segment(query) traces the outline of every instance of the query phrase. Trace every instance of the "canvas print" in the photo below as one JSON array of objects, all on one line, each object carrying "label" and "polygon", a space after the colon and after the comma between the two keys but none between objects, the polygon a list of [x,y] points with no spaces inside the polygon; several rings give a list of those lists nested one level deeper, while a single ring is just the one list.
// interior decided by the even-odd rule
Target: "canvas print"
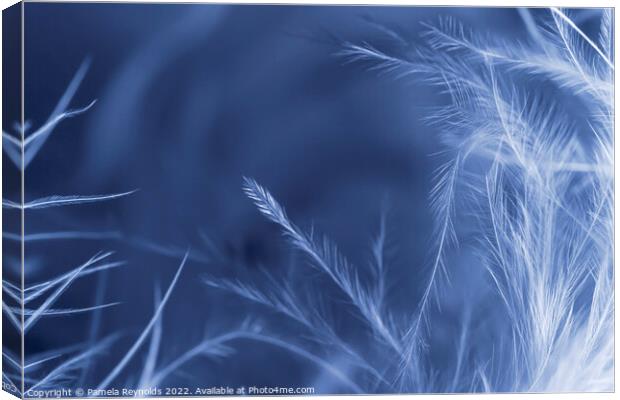
[{"label": "canvas print", "polygon": [[25,2],[3,11],[3,348],[2,390],[23,398],[457,393],[614,392],[613,131],[614,101],[613,9],[183,4],[63,3]]}]

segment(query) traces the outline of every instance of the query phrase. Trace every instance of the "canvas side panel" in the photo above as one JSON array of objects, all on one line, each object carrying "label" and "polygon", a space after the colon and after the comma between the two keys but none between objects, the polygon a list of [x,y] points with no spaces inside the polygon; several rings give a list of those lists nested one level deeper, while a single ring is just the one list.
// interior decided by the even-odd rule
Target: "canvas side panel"
[{"label": "canvas side panel", "polygon": [[3,196],[2,227],[3,231],[2,250],[3,285],[3,328],[2,332],[3,372],[2,376],[3,390],[18,396],[22,388],[22,348],[21,327],[22,321],[20,304],[22,280],[22,218],[19,206],[22,198],[21,151],[22,91],[22,3],[18,3],[2,11],[2,50],[3,54],[2,77],[3,116],[2,120],[3,136],[2,170],[3,176],[2,186]]}]

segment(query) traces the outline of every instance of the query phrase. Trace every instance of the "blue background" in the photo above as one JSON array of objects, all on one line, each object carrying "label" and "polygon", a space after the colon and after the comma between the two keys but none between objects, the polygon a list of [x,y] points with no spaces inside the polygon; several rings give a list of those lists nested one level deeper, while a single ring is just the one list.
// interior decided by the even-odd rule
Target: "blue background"
[{"label": "blue background", "polygon": [[[123,304],[103,311],[99,337],[119,331],[122,339],[98,359],[86,385],[94,386],[126,352],[152,315],[155,286],[166,289],[188,245],[193,254],[166,308],[160,362],[169,361],[203,338],[205,331],[216,333],[233,328],[248,317],[256,317],[280,335],[302,336],[303,330],[280,316],[203,283],[203,275],[250,280],[259,268],[316,284],[325,298],[338,300],[337,291],[307,266],[303,258],[289,249],[277,227],[265,220],[241,190],[243,176],[252,177],[271,191],[298,225],[327,234],[354,265],[366,266],[382,208],[387,207],[388,219],[390,305],[402,315],[412,314],[427,283],[434,223],[429,203],[433,175],[443,159],[435,154],[443,149],[438,129],[422,121],[434,107],[448,102],[446,96],[414,76],[398,81],[338,55],[342,42],[364,43],[412,55],[420,42],[421,22],[434,22],[448,15],[498,38],[527,39],[522,20],[514,9],[300,6],[242,6],[26,3],[25,15],[25,118],[36,127],[44,122],[82,61],[90,59],[91,67],[70,106],[80,107],[97,98],[97,104],[87,113],[61,123],[26,172],[26,200],[52,195],[117,193],[139,188],[135,194],[115,201],[72,207],[29,211],[26,215],[26,233],[68,230],[121,232],[122,239],[37,242],[26,244],[26,284],[45,280],[79,265],[99,250],[115,250],[114,260],[127,260],[127,266],[79,280],[62,298],[57,307],[82,307],[95,304],[95,288],[105,284],[104,301]],[[251,385],[316,386],[318,393],[347,393],[347,389],[324,376],[312,364],[271,346],[238,340],[235,354],[216,360],[199,357],[169,378],[167,385]],[[442,313],[433,313],[430,360],[437,369],[454,364],[454,333],[462,321],[462,297],[457,290],[442,295]],[[87,340],[92,314],[45,319],[26,338],[26,355]],[[481,299],[490,288],[475,255],[464,251],[457,257],[447,252],[456,272],[452,279]],[[363,347],[358,321],[339,306],[332,310],[344,335]],[[116,381],[116,386],[136,384],[146,352],[146,345]],[[404,44],[386,36],[379,25],[389,26],[408,40]],[[477,341],[500,340],[490,334],[481,325]],[[477,305],[491,314],[499,311],[488,300]],[[144,243],[168,248],[168,255],[146,249]],[[466,239],[468,226],[457,228]],[[209,236],[211,248],[200,236]]]}]

